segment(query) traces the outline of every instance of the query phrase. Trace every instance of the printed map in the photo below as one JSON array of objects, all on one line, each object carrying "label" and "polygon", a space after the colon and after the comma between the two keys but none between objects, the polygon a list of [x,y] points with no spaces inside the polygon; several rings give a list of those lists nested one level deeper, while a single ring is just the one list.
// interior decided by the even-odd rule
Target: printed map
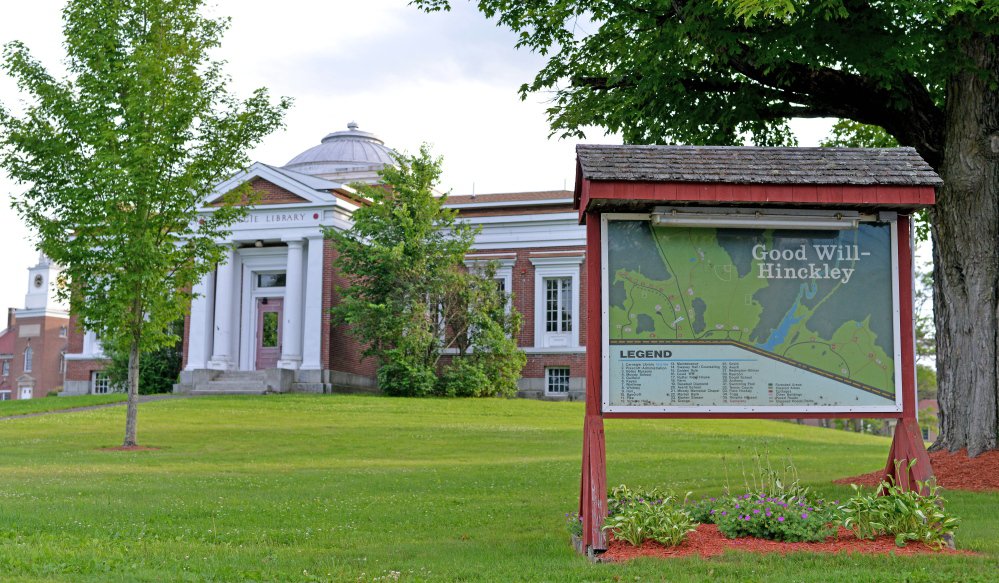
[{"label": "printed map", "polygon": [[891,231],[889,223],[863,223],[856,230],[822,231],[653,227],[649,221],[613,220],[608,222],[609,309],[612,401],[623,404],[710,406],[742,405],[879,406],[895,404],[895,376],[892,291]]}]

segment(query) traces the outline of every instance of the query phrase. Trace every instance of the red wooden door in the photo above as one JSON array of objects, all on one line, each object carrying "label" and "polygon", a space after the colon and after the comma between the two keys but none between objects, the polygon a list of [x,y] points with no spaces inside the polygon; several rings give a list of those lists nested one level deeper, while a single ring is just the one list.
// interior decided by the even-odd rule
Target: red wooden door
[{"label": "red wooden door", "polygon": [[255,368],[261,370],[275,368],[281,352],[281,329],[283,298],[257,298],[257,307],[256,349]]}]

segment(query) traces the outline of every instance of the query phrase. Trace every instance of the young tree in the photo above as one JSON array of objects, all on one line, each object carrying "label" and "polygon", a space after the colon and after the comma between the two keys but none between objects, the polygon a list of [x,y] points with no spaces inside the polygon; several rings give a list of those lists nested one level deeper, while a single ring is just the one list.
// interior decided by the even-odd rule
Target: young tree
[{"label": "young tree", "polygon": [[[378,384],[387,394],[417,396],[438,395],[483,396],[509,393],[516,390],[516,378],[527,359],[514,341],[521,320],[508,304],[508,298],[499,291],[489,268],[483,273],[465,270],[462,263],[474,240],[475,232],[469,225],[455,220],[457,212],[443,207],[447,197],[433,193],[441,172],[441,159],[432,157],[426,145],[417,156],[396,156],[396,166],[387,166],[381,173],[384,186],[356,186],[372,203],[355,211],[353,228],[347,231],[326,230],[339,254],[336,266],[350,283],[340,291],[342,300],[334,310],[335,319],[350,326],[352,334],[365,345],[364,355],[378,359]],[[458,352],[451,365],[440,371],[442,350],[453,347]]]},{"label": "young tree", "polygon": [[[696,0],[613,2],[604,0],[526,1],[478,0],[479,10],[520,34],[517,45],[549,56],[546,65],[520,92],[552,92],[549,118],[553,133],[578,137],[585,126],[596,125],[622,134],[628,143],[740,144],[748,139],[760,145],[788,145],[793,141],[786,122],[790,117],[836,117],[882,128],[902,145],[914,147],[945,181],[930,217],[932,226],[941,434],[935,446],[953,450],[967,447],[971,456],[999,447],[999,301],[999,89],[999,0],[967,1],[912,0],[908,2],[748,0]],[[449,0],[413,0],[416,5],[431,11],[449,8]]]},{"label": "young tree", "polygon": [[[98,332],[104,345],[113,353],[128,353],[128,403],[124,446],[136,446],[137,398],[140,355],[175,342],[170,324],[182,316],[192,296],[189,290],[225,256],[216,242],[243,211],[231,204],[197,221],[197,210],[217,183],[248,163],[245,151],[280,125],[288,100],[273,104],[263,88],[242,102],[227,93],[228,79],[208,54],[218,46],[228,21],[206,18],[202,13],[203,0],[71,0],[63,11],[67,78],[55,79],[18,41],[5,46],[3,68],[29,97],[21,115],[0,106],[0,166],[28,190],[13,202],[20,216],[38,233],[40,249],[64,267],[64,290],[82,327]],[[239,190],[230,194],[230,204],[243,194]]]}]

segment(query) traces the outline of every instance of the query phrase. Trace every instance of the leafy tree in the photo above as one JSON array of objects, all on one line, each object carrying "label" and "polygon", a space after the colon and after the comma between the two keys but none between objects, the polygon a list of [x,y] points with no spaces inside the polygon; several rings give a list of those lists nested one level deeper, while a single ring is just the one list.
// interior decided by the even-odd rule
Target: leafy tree
[{"label": "leafy tree", "polygon": [[[441,172],[441,160],[432,157],[426,145],[417,156],[396,156],[396,166],[387,166],[381,173],[384,186],[356,186],[372,203],[355,211],[350,231],[326,230],[326,236],[332,239],[339,254],[335,265],[350,283],[341,290],[341,302],[333,309],[335,318],[351,327],[352,334],[365,345],[364,356],[377,358],[379,386],[388,394],[415,396],[439,395],[460,396],[483,396],[509,393],[516,390],[516,379],[526,359],[513,340],[521,322],[518,314],[506,309],[507,299],[497,288],[489,268],[482,273],[463,269],[463,261],[474,240],[475,232],[469,225],[456,220],[456,211],[442,207],[447,198],[433,193]],[[454,348],[457,353],[438,379],[443,351]]]},{"label": "leafy tree", "polygon": [[[167,393],[172,392],[173,386],[177,381],[182,366],[183,346],[182,338],[183,334],[184,320],[178,320],[171,324],[169,332],[175,336],[177,340],[173,344],[169,344],[147,353],[143,354],[139,364],[139,373],[138,390],[141,395]],[[128,386],[128,353],[115,353],[110,355],[110,363],[105,369],[112,387],[124,389]]]},{"label": "leafy tree", "polygon": [[[203,0],[71,0],[63,11],[67,78],[54,79],[21,42],[5,45],[3,68],[29,97],[21,116],[0,106],[0,166],[28,190],[13,202],[22,219],[39,233],[41,250],[64,267],[65,285],[62,291],[82,326],[98,333],[109,352],[128,355],[128,406],[124,446],[136,445],[137,403],[140,355],[174,343],[177,337],[169,325],[182,316],[193,295],[189,290],[225,256],[216,242],[245,211],[230,204],[197,221],[197,210],[217,183],[248,163],[245,151],[279,126],[288,101],[272,104],[264,88],[242,102],[227,93],[228,78],[208,54],[218,46],[228,22],[202,16]],[[244,191],[230,193],[228,203],[237,201]]]},{"label": "leafy tree", "polygon": [[[914,147],[945,181],[931,216],[935,272],[935,309],[942,432],[935,446],[952,450],[967,447],[970,455],[997,448],[999,437],[999,345],[996,292],[999,278],[999,0],[875,2],[860,0],[645,0],[622,2],[607,0],[477,0],[478,10],[519,34],[517,46],[548,55],[547,63],[520,93],[550,92],[549,118],[553,133],[578,137],[589,124],[622,134],[628,143],[661,143],[789,145],[793,142],[786,121],[793,117],[834,117],[881,128],[901,145]],[[450,0],[412,0],[427,11],[448,9]]]}]

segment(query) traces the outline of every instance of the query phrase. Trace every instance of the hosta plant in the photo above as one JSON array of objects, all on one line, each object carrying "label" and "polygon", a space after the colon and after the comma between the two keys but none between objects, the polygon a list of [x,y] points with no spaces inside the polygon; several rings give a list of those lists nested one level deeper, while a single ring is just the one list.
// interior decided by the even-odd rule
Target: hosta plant
[{"label": "hosta plant", "polygon": [[961,520],[945,511],[943,498],[939,493],[939,487],[934,483],[920,483],[928,492],[925,496],[914,490],[907,491],[888,481],[884,481],[878,489],[867,492],[854,485],[854,495],[840,509],[844,516],[843,525],[855,533],[858,538],[871,539],[881,535],[894,535],[896,545],[903,548],[909,541],[919,541],[938,548],[948,545]]}]

